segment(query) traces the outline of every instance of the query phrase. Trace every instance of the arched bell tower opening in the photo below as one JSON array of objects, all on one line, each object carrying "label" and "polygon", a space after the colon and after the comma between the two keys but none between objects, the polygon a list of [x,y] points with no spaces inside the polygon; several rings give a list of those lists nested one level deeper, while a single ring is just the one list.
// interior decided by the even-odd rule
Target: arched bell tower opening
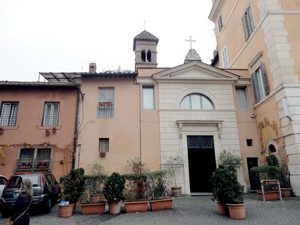
[{"label": "arched bell tower opening", "polygon": [[138,68],[157,68],[158,63],[157,62],[157,46],[159,39],[150,33],[146,31],[143,31],[134,38],[133,49],[135,52],[136,57],[135,58],[135,70],[136,72]]}]

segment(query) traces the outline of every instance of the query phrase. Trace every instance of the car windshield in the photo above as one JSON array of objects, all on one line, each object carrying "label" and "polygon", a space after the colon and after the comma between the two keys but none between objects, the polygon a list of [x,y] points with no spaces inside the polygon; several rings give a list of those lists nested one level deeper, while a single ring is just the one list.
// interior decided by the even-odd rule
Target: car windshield
[{"label": "car windshield", "polygon": [[8,188],[20,188],[21,183],[23,179],[30,179],[33,185],[33,187],[37,187],[39,182],[39,176],[14,176],[10,181],[8,185]]}]

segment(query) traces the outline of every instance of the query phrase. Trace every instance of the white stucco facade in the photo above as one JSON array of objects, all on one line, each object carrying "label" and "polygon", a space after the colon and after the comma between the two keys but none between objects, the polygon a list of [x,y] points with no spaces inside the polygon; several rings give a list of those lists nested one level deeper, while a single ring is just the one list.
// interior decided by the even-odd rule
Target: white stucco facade
[{"label": "white stucco facade", "polygon": [[[190,194],[189,166],[188,157],[187,137],[190,135],[198,136],[205,135],[213,135],[216,165],[219,165],[219,156],[222,150],[229,150],[234,152],[234,154],[241,156],[235,109],[233,90],[233,84],[238,80],[238,76],[215,68],[200,62],[194,61],[153,75],[153,78],[158,82],[159,94],[159,107],[160,127],[161,149],[161,165],[162,169],[167,168],[165,159],[171,156],[180,155],[184,162],[184,166],[176,168],[176,176],[177,184],[183,187],[183,193]],[[211,100],[214,106],[213,110],[192,110],[180,109],[180,103],[184,97],[193,93],[202,94]],[[242,169],[238,174],[240,183],[245,185]],[[198,171],[200,173],[206,171]]]}]

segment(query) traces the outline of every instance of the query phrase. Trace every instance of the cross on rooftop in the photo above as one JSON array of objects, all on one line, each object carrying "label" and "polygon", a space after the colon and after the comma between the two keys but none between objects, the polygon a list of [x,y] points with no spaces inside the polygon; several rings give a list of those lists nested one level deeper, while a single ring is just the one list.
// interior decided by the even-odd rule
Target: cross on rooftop
[{"label": "cross on rooftop", "polygon": [[147,22],[144,18],[144,21],[142,21],[144,24],[144,30],[146,30],[146,22]]},{"label": "cross on rooftop", "polygon": [[189,41],[187,38],[185,41],[186,42],[190,42],[190,47],[192,50],[192,42],[196,42],[196,40],[192,40],[192,36],[190,34],[189,39],[190,37]]}]

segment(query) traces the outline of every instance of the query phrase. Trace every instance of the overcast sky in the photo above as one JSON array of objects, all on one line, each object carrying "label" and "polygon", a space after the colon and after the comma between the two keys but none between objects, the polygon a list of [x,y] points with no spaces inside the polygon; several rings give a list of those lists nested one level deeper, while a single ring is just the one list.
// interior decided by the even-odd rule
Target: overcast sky
[{"label": "overcast sky", "polygon": [[109,70],[116,70],[120,66],[122,70],[134,70],[133,38],[145,29],[143,20],[146,20],[146,30],[159,38],[158,49],[158,67],[172,67],[183,63],[184,59],[190,48],[190,44],[184,41],[191,35],[197,42],[193,43],[193,47],[199,54],[203,62],[209,63],[213,56],[213,52],[216,47],[214,25],[208,18],[212,5],[212,0],[187,0],[183,1],[173,0],[150,0],[146,1],[140,0],[59,0],[0,0],[0,80],[19,81],[38,81],[38,72],[88,72],[88,63],[93,62],[97,63],[97,72]]}]

